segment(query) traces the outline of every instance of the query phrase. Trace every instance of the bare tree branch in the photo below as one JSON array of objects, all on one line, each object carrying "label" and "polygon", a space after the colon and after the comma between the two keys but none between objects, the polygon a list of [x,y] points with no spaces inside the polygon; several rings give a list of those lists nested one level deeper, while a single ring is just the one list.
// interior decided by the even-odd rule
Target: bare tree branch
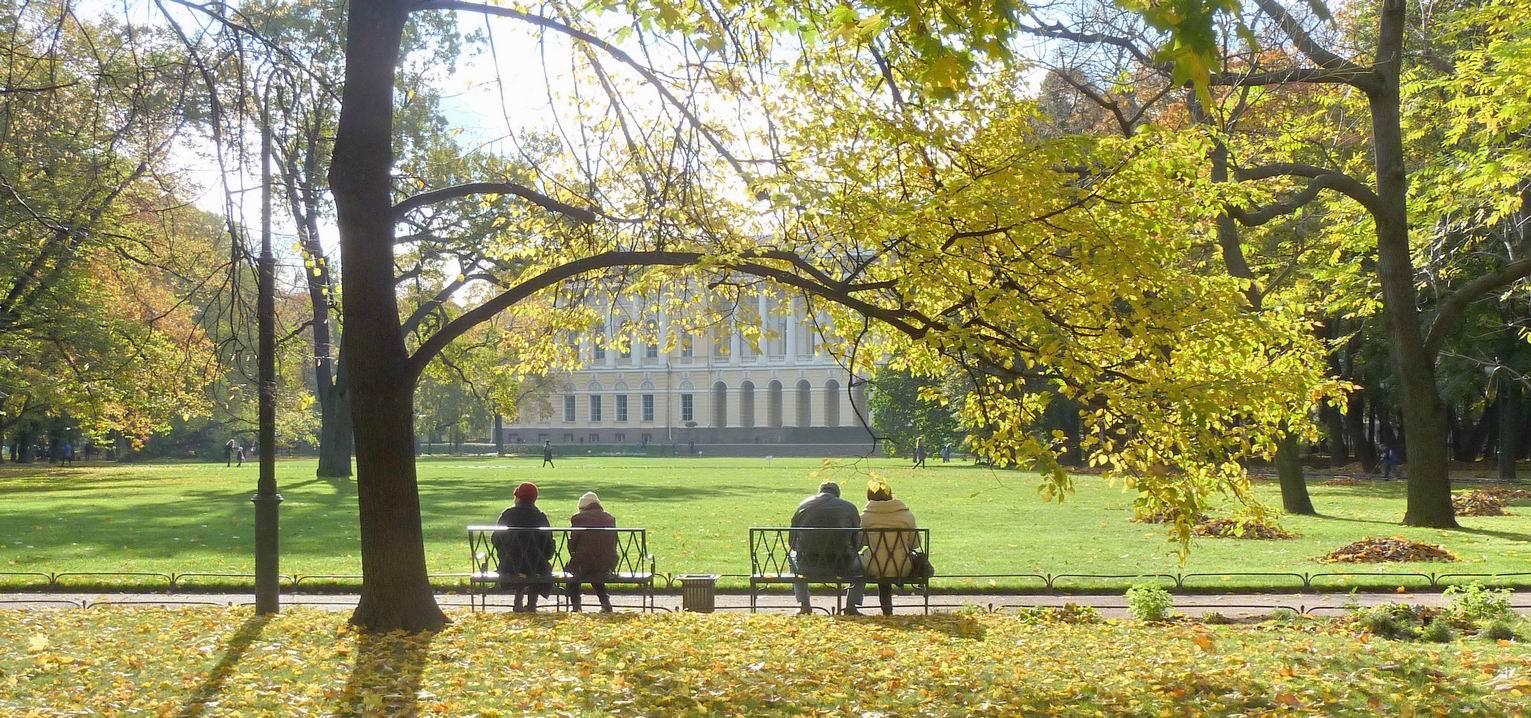
[{"label": "bare tree branch", "polygon": [[520,197],[551,211],[557,212],[584,224],[596,222],[599,212],[575,206],[550,197],[525,186],[510,182],[473,182],[434,190],[414,195],[401,201],[393,207],[394,217],[399,218],[411,211],[432,204],[474,195],[489,194],[506,194]]}]

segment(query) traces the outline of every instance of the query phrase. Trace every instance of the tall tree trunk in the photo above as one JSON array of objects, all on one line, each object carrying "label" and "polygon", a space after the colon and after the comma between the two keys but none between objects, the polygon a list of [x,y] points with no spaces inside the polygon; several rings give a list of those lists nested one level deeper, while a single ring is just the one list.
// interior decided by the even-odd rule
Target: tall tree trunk
[{"label": "tall tree trunk", "polygon": [[[1517,477],[1516,462],[1520,452],[1521,425],[1524,411],[1521,388],[1518,378],[1513,375],[1508,366],[1502,366],[1497,375],[1498,386],[1497,399],[1499,410],[1497,452],[1496,450],[1498,477],[1503,480],[1514,481]],[[1516,339],[1512,336],[1506,345],[1512,350]],[[1503,362],[1507,364],[1511,354],[1506,352]]]},{"label": "tall tree trunk", "polygon": [[1375,473],[1378,455],[1367,430],[1367,404],[1363,390],[1351,392],[1347,399],[1347,412],[1345,416],[1345,427],[1356,458],[1366,473]]},{"label": "tall tree trunk", "polygon": [[502,456],[505,452],[503,428],[503,419],[501,414],[497,412],[494,416],[493,430],[494,432],[494,442],[497,456]]},{"label": "tall tree trunk", "polygon": [[[1300,449],[1296,438],[1283,427],[1283,433],[1277,444],[1276,461],[1284,508],[1288,513],[1305,514],[1316,514],[1309,495],[1300,458]],[[1263,296],[1254,282],[1255,276],[1244,255],[1235,219],[1227,212],[1217,217],[1216,236],[1226,268],[1230,275],[1251,281],[1246,295],[1254,313],[1261,311]],[[1211,179],[1215,182],[1229,182],[1229,151],[1221,141],[1215,144],[1211,153]],[[1191,102],[1193,112],[1199,121],[1210,125],[1213,119],[1202,110],[1199,102],[1193,98]]]},{"label": "tall tree trunk", "polygon": [[349,392],[348,370],[342,365],[328,393],[328,400],[321,399],[321,421],[318,476],[327,478],[338,477],[348,477],[352,475],[351,460],[354,450],[354,430]]},{"label": "tall tree trunk", "polygon": [[411,451],[414,444],[412,403],[414,384],[400,323],[393,274],[393,217],[391,197],[392,131],[394,73],[408,7],[400,0],[375,0],[350,4],[346,34],[346,74],[330,181],[335,196],[343,267],[344,361],[348,371],[354,424],[363,581],[359,603],[350,622],[369,631],[440,629],[447,621],[435,601],[426,567],[415,463]]},{"label": "tall tree trunk", "polygon": [[1307,487],[1301,463],[1299,443],[1294,435],[1286,434],[1277,442],[1276,463],[1284,510],[1288,514],[1315,515],[1316,511],[1312,503]]},{"label": "tall tree trunk", "polygon": [[1475,462],[1481,459],[1487,459],[1494,446],[1494,442],[1497,438],[1500,404],[1496,401],[1486,404],[1483,414],[1470,435],[1466,461]]},{"label": "tall tree trunk", "polygon": [[1420,323],[1410,245],[1407,206],[1407,183],[1401,127],[1400,74],[1406,16],[1404,0],[1384,0],[1381,8],[1378,49],[1374,71],[1379,85],[1367,93],[1372,117],[1377,198],[1373,214],[1378,245],[1378,277],[1382,289],[1392,364],[1400,389],[1404,434],[1408,440],[1407,501],[1403,522],[1409,525],[1448,528],[1457,526],[1452,505],[1446,446],[1446,421],[1434,377],[1434,357],[1425,345]]}]

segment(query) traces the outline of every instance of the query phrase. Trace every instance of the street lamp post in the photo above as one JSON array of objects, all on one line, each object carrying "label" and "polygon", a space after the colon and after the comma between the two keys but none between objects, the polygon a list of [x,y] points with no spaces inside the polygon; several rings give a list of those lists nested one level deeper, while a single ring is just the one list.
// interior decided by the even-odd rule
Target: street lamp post
[{"label": "street lamp post", "polygon": [[275,614],[279,609],[278,508],[283,499],[277,491],[275,472],[275,401],[276,397],[275,348],[274,263],[271,232],[271,135],[268,106],[263,96],[261,109],[262,213],[262,246],[258,266],[259,418],[259,474],[257,492],[252,498],[255,508],[255,586],[256,614]]}]

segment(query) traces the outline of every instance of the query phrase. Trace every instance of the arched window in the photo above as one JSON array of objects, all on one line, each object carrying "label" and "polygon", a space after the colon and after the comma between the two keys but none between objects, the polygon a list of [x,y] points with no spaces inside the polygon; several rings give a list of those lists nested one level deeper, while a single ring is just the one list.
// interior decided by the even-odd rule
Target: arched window
[{"label": "arched window", "polygon": [[713,391],[713,425],[718,428],[723,428],[727,426],[727,388],[725,382],[719,381],[714,384]]},{"label": "arched window", "polygon": [[752,381],[745,380],[740,387],[740,404],[739,411],[740,419],[739,423],[741,427],[752,429],[755,425],[754,400],[755,386]]},{"label": "arched window", "polygon": [[824,425],[828,427],[840,427],[840,386],[837,380],[829,379],[825,385]]},{"label": "arched window", "polygon": [[852,403],[854,410],[859,418],[854,419],[859,423],[864,421],[869,426],[871,425],[867,400],[867,382],[865,379],[855,378],[852,381],[851,395],[852,393]]},{"label": "arched window", "polygon": [[780,381],[772,380],[768,386],[767,426],[774,428],[783,427],[783,387]]},{"label": "arched window", "polygon": [[798,381],[797,388],[797,426],[805,428],[812,426],[812,415],[811,404],[812,398],[810,382],[806,379]]}]

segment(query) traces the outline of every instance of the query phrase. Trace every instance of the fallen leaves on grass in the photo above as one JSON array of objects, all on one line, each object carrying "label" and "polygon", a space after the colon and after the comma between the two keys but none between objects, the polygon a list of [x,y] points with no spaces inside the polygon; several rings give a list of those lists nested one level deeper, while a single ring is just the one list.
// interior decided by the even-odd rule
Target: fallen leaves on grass
[{"label": "fallen leaves on grass", "polygon": [[1486,490],[1471,490],[1465,492],[1457,493],[1452,496],[1452,503],[1457,516],[1505,516],[1505,500],[1496,494]]},{"label": "fallen leaves on grass", "polygon": [[[1292,539],[1297,535],[1283,529],[1276,523],[1268,519],[1255,517],[1249,518],[1232,518],[1214,517],[1198,514],[1192,527],[1192,533],[1198,536],[1216,538],[1271,540]],[[1140,509],[1135,511],[1132,521],[1136,522],[1162,524],[1175,522],[1181,513],[1178,509],[1171,508],[1153,512],[1145,512]]]},{"label": "fallen leaves on grass", "polygon": [[757,615],[569,615],[455,614],[456,623],[436,634],[359,634],[339,629],[344,613],[300,610],[261,620],[245,609],[123,609],[0,612],[0,645],[24,644],[33,635],[51,639],[43,652],[0,652],[0,715],[399,716],[780,716],[1253,715],[1281,714],[1294,705],[1311,715],[1401,715],[1426,705],[1450,706],[1455,716],[1525,715],[1531,701],[1519,690],[1503,690],[1486,678],[1508,670],[1531,672],[1531,648],[1483,643],[1443,656],[1438,647],[1362,640],[1349,631],[1271,625],[1229,626],[1174,624],[1032,622],[1005,615],[955,615],[852,620]]},{"label": "fallen leaves on grass", "polygon": [[1319,563],[1372,563],[1395,562],[1453,562],[1458,560],[1456,556],[1439,545],[1413,541],[1399,537],[1389,538],[1369,538],[1354,542],[1316,559]]},{"label": "fallen leaves on grass", "polygon": [[1510,486],[1492,486],[1480,490],[1496,497],[1506,504],[1524,500],[1531,499],[1531,489],[1522,488]]},{"label": "fallen leaves on grass", "polygon": [[1275,523],[1257,520],[1244,520],[1224,518],[1208,518],[1199,522],[1192,528],[1195,535],[1211,537],[1264,540],[1283,540],[1296,538],[1296,534],[1285,530]]},{"label": "fallen leaves on grass", "polygon": [[1368,483],[1368,481],[1359,479],[1349,476],[1339,475],[1321,482],[1322,485],[1329,486],[1356,486]]}]

